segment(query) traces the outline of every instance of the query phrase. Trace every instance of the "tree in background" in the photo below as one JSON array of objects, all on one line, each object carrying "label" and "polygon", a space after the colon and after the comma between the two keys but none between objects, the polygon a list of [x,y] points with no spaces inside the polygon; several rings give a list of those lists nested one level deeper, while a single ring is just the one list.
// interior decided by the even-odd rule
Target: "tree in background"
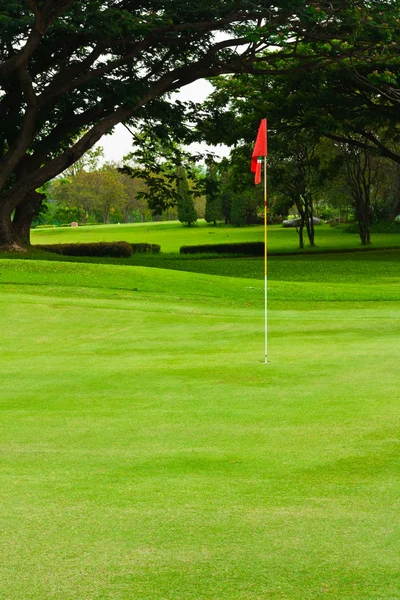
[{"label": "tree in background", "polygon": [[[147,124],[138,132],[132,132],[137,143],[133,151],[123,158],[124,164],[119,170],[125,176],[142,182],[142,187],[137,195],[139,199],[146,202],[153,216],[157,219],[164,219],[178,218],[178,208],[180,200],[179,185],[180,173],[184,173],[185,179],[190,191],[192,203],[196,202],[200,214],[204,215],[204,192],[205,184],[204,169],[195,163],[201,159],[203,155],[192,155],[181,146],[175,138],[176,131],[167,127],[160,131],[151,124]],[[159,131],[160,137],[155,133]]]},{"label": "tree in background", "polygon": [[271,184],[272,192],[285,198],[289,207],[295,206],[300,216],[300,223],[297,229],[299,237],[299,247],[304,248],[304,239],[303,232],[306,227],[308,239],[311,246],[315,246],[314,217],[314,208],[315,196],[320,188],[320,163],[317,151],[319,140],[301,132],[296,134],[275,136],[274,145],[274,150],[271,154],[269,161],[270,162]]},{"label": "tree in background", "polygon": [[70,210],[74,210],[80,216],[79,221],[85,223],[89,216],[92,215],[101,222],[105,223],[109,223],[110,215],[117,211],[121,211],[128,198],[128,196],[120,177],[119,173],[115,170],[105,170],[107,169],[88,172],[80,171],[74,178],[57,180],[54,184],[51,192],[54,199],[58,200],[59,206]]},{"label": "tree in background", "polygon": [[[400,61],[398,51],[400,37],[398,3],[388,3],[379,6],[372,3],[374,15],[370,14],[363,19],[357,34],[371,36],[371,45],[362,55],[355,52],[357,38],[343,40],[341,36],[323,41],[316,38],[312,44],[299,41],[299,46],[318,62],[322,45],[333,55],[340,49],[348,48],[351,55],[340,61],[335,61],[321,69],[300,68],[304,63],[292,55],[276,62],[265,76],[258,77],[251,73],[213,78],[215,91],[198,112],[197,125],[200,139],[209,143],[224,143],[230,146],[248,148],[247,159],[250,160],[250,147],[261,118],[268,117],[271,133],[269,137],[271,173],[270,198],[274,198],[275,206],[295,204],[301,219],[300,244],[304,244],[302,228],[307,227],[310,244],[314,245],[314,234],[311,216],[316,205],[318,209],[338,207],[339,214],[352,204],[362,232],[365,226],[365,209],[357,210],[354,197],[350,193],[349,184],[346,190],[333,170],[323,168],[322,137],[331,142],[331,148],[354,148],[360,152],[366,151],[371,158],[370,165],[379,168],[380,174],[370,188],[373,197],[369,203],[370,219],[379,214],[394,214],[399,205],[390,192],[376,194],[378,179],[392,180],[397,190],[396,178],[393,167],[391,176],[383,174],[389,171],[388,165],[378,157],[390,160],[396,165],[400,163],[400,134],[398,112],[400,92]],[[235,218],[244,219],[243,199],[233,198]],[[314,137],[318,142],[312,151],[303,141]],[[351,9],[361,13],[365,7],[362,3]],[[286,148],[278,141],[282,136],[286,137]],[[342,193],[333,199],[334,187]],[[382,20],[379,25],[375,17]]]},{"label": "tree in background", "polygon": [[377,195],[378,191],[379,171],[379,166],[366,148],[358,148],[347,145],[342,148],[343,158],[343,173],[351,195],[354,205],[361,243],[364,245],[370,244],[370,227],[372,220],[372,211],[373,195]]},{"label": "tree in background", "polygon": [[217,169],[216,165],[212,159],[209,159],[206,164],[207,169],[205,179],[205,193],[206,197],[205,218],[206,222],[215,224],[222,219],[222,211],[221,202],[220,187],[217,175]]},{"label": "tree in background", "polygon": [[47,210],[40,222],[45,223],[67,223],[74,221],[85,224],[88,220],[101,223],[118,222],[144,221],[151,216],[146,201],[139,197],[144,185],[140,179],[133,179],[127,175],[123,174],[111,163],[107,163],[98,169],[96,163],[88,163],[87,168],[92,170],[78,169],[75,175],[57,178],[47,185],[45,192],[47,197]]},{"label": "tree in background", "polygon": [[234,195],[233,197],[230,214],[230,221],[233,225],[240,226],[247,224],[248,216],[248,206],[250,198],[250,194],[249,191],[243,191],[242,192]]},{"label": "tree in background", "polygon": [[178,217],[180,222],[185,223],[189,226],[197,220],[197,215],[194,207],[192,195],[190,191],[184,167],[180,166],[176,170],[177,176],[176,180],[177,196]]},{"label": "tree in background", "polygon": [[[339,2],[307,0],[300,2],[252,0],[210,0],[202,4],[184,1],[103,0],[55,0],[20,2],[0,1],[0,243],[0,247],[14,247],[21,243],[20,224],[38,209],[42,200],[36,190],[71,166],[105,134],[120,122],[133,126],[148,121],[156,125],[174,122],[177,129],[184,129],[187,107],[170,99],[171,93],[200,78],[235,72],[269,73],[281,58],[298,58],[300,70],[322,68],[346,56],[356,56],[374,46],[377,28],[385,26],[389,29],[396,16],[385,10],[387,2],[357,2],[346,0]],[[301,44],[307,41],[322,54],[317,57]],[[338,47],[328,41],[340,39]]]},{"label": "tree in background", "polygon": [[229,185],[230,169],[230,162],[225,156],[217,166],[219,175],[220,185],[220,191],[221,213],[225,223],[226,224],[230,223],[231,212],[232,202],[232,193]]},{"label": "tree in background", "polygon": [[120,210],[121,214],[121,218],[118,220],[125,223],[134,222],[143,222],[150,219],[151,213],[146,202],[141,195],[146,187],[140,178],[131,178],[129,175],[121,173],[117,170],[121,182],[126,194],[126,199],[123,203]]},{"label": "tree in background", "polygon": [[90,172],[98,170],[100,167],[100,162],[104,160],[104,149],[101,145],[87,151],[83,156],[70,166],[63,171],[62,176],[68,178],[72,178],[76,176],[83,171]]},{"label": "tree in background", "polygon": [[248,143],[243,145],[238,145],[231,153],[229,161],[229,167],[221,167],[225,173],[225,182],[222,188],[223,195],[230,196],[230,210],[229,221],[236,226],[255,224],[259,221],[259,213],[263,206],[263,191],[262,186],[254,184],[254,176],[250,171],[250,161],[252,149]]}]

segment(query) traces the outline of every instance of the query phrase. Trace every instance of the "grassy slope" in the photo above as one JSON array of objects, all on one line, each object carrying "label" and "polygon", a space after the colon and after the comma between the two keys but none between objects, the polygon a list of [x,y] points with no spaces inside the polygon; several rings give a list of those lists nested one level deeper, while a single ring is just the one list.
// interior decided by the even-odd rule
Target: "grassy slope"
[{"label": "grassy slope", "polygon": [[[66,228],[36,230],[32,231],[32,243],[40,244],[124,240],[133,243],[143,242],[160,244],[162,252],[177,252],[182,245],[211,244],[218,243],[252,241],[263,241],[263,227],[259,226],[236,228],[231,226],[227,227],[222,226],[218,227],[209,226],[204,221],[190,228],[184,227],[179,222],[163,223],[153,223]],[[327,225],[316,228],[316,238],[317,250],[337,248],[360,248],[360,242],[357,234],[344,233],[342,228],[332,228]],[[280,226],[270,226],[269,231],[268,245],[271,252],[278,251],[292,252],[297,250],[298,238],[296,231],[291,229],[285,229]],[[373,247],[400,247],[400,234],[372,234]]]},{"label": "grassy slope", "polygon": [[1,260],[0,267],[2,330],[1,347],[3,371],[0,382],[1,518],[0,598],[10,600],[84,599],[187,600],[209,599],[312,600],[387,600],[400,598],[397,564],[399,547],[398,523],[400,488],[398,478],[399,383],[398,368],[400,277],[395,260],[372,258],[321,261],[321,257],[276,259],[270,285],[271,310],[270,365],[262,365],[262,281],[137,267],[75,263]]}]

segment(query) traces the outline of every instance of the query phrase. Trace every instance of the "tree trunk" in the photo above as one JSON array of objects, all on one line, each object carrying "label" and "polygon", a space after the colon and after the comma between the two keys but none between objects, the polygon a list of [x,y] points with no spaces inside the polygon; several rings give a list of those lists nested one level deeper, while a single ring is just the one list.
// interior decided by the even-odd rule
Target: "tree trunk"
[{"label": "tree trunk", "polygon": [[39,213],[42,201],[46,195],[31,191],[17,206],[12,217],[9,210],[3,207],[0,211],[0,249],[4,251],[23,251],[26,247],[30,245],[30,230],[32,222]]},{"label": "tree trunk", "polygon": [[366,245],[370,244],[370,233],[368,223],[364,222],[366,221],[361,221],[359,224],[359,232],[361,243],[362,245]]},{"label": "tree trunk", "polygon": [[302,220],[299,228],[296,228],[296,230],[299,236],[299,248],[304,248],[304,238],[303,234],[304,226],[304,222],[302,218]]},{"label": "tree trunk", "polygon": [[369,218],[369,207],[366,202],[364,202],[359,199],[358,202],[358,206],[356,206],[356,215],[359,229],[359,233],[360,239],[362,245],[366,245],[370,244]]},{"label": "tree trunk", "polygon": [[42,202],[46,195],[34,191],[27,195],[26,199],[16,208],[12,224],[16,241],[20,246],[25,247],[30,245],[30,231],[33,220],[38,216]]},{"label": "tree trunk", "polygon": [[309,242],[312,247],[315,246],[315,232],[314,227],[313,216],[311,215],[312,216],[308,216],[306,223],[307,233],[309,241]]},{"label": "tree trunk", "polygon": [[0,250],[5,251],[13,250],[18,248],[19,244],[17,242],[11,219],[11,215],[7,212],[2,210],[0,213]]}]

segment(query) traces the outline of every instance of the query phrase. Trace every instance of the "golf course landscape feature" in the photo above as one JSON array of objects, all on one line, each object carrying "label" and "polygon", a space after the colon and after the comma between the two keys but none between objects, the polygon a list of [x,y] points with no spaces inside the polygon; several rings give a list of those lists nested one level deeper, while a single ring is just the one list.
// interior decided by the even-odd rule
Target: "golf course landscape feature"
[{"label": "golf course landscape feature", "polygon": [[[179,227],[172,223],[33,231],[34,244],[117,240],[161,244],[161,254],[117,259],[60,256],[33,249],[28,255],[0,260],[2,332],[1,423],[1,475],[0,598],[6,600],[90,599],[181,600],[399,600],[398,558],[400,541],[399,422],[400,249],[379,250],[379,246],[400,246],[399,235],[373,239],[373,251],[272,256],[269,263],[270,364],[263,364],[263,258],[179,256],[180,245],[224,241],[259,241],[263,228]],[[359,249],[357,237],[324,225],[316,234],[317,249]],[[275,228],[270,231],[271,249],[281,253],[296,251],[296,232]]]}]

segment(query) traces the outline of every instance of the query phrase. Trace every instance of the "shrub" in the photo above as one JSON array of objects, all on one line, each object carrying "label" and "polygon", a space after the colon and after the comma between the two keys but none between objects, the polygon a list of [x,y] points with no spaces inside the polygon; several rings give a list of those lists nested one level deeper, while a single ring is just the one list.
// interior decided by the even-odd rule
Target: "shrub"
[{"label": "shrub", "polygon": [[66,244],[37,245],[37,247],[44,250],[55,253],[68,256],[108,257],[117,258],[125,258],[132,255],[132,248],[130,244],[126,242],[100,242],[98,243],[88,243]]},{"label": "shrub", "polygon": [[139,253],[156,254],[160,253],[161,248],[160,245],[156,244],[142,243],[139,243],[135,244],[130,244],[130,245],[134,254]]},{"label": "shrub", "polygon": [[181,254],[216,253],[231,254],[238,254],[254,256],[264,256],[264,242],[247,242],[245,243],[234,243],[214,244],[210,244],[191,246],[183,246],[179,249]]}]

